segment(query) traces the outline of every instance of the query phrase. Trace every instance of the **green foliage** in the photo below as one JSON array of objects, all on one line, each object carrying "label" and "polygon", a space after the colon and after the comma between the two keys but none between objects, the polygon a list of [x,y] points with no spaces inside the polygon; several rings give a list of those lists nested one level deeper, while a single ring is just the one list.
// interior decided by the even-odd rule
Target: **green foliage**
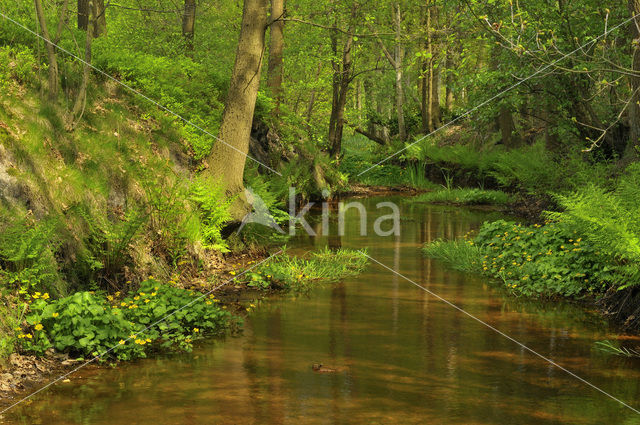
[{"label": "green foliage", "polygon": [[588,292],[600,292],[615,280],[614,268],[593,245],[586,241],[575,232],[570,232],[556,223],[549,223],[543,226],[525,226],[500,220],[492,223],[485,223],[473,242],[485,250],[484,258],[478,259],[485,274],[501,278],[512,291],[528,295],[541,295],[545,296],[556,295],[573,296]]},{"label": "green foliage", "polygon": [[5,88],[11,79],[22,84],[31,84],[34,80],[34,75],[37,63],[35,58],[31,49],[18,45],[13,46],[0,46],[0,88]]},{"label": "green foliage", "polygon": [[20,219],[14,219],[3,213],[1,217],[4,222],[0,227],[0,281],[13,288],[18,289],[20,293],[26,293],[32,289],[52,291],[59,293],[63,292],[60,282],[57,263],[54,255],[56,251],[59,241],[56,236],[57,228],[57,222],[52,219],[37,222],[31,217]]},{"label": "green foliage", "polygon": [[556,197],[562,208],[563,212],[549,212],[548,216],[557,221],[559,226],[567,232],[573,232],[580,235],[610,262],[617,265],[621,274],[619,283],[623,286],[637,285],[640,281],[640,164],[633,164],[621,179],[616,189],[610,192],[602,188],[591,185],[568,195]]},{"label": "green foliage", "polygon": [[129,294],[121,300],[91,292],[78,292],[68,297],[50,301],[47,294],[35,293],[26,320],[29,326],[18,337],[24,350],[41,354],[52,346],[59,351],[87,357],[101,355],[103,359],[113,358],[125,360],[146,356],[149,351],[156,347],[190,349],[193,341],[205,336],[223,333],[229,326],[230,314],[218,307],[214,297],[204,297],[191,291],[160,284],[152,278],[142,283],[139,290]]},{"label": "green foliage", "polygon": [[512,292],[529,296],[576,296],[588,293],[602,292],[617,280],[616,266],[608,262],[596,248],[574,233],[567,233],[565,228],[556,223],[548,223],[544,225],[525,226],[500,220],[483,225],[474,239],[453,241],[439,241],[425,246],[425,253],[430,256],[441,259],[464,271],[477,271],[483,274],[500,279]]},{"label": "green foliage", "polygon": [[358,274],[366,267],[368,260],[365,252],[355,250],[341,249],[333,251],[327,248],[321,251],[312,253],[308,258],[304,258],[286,255],[280,255],[262,264],[252,271],[243,276],[243,280],[250,286],[266,289],[272,287],[292,289],[303,289],[318,281],[334,281]]},{"label": "green foliage", "polygon": [[465,272],[475,272],[480,271],[478,259],[482,257],[482,250],[478,247],[471,244],[468,241],[460,240],[447,241],[443,240],[436,240],[423,246],[423,252],[428,256],[444,262],[457,270]]},{"label": "green foliage", "polygon": [[227,197],[221,185],[216,181],[210,178],[200,178],[192,185],[190,199],[196,203],[200,219],[200,234],[206,248],[222,252],[228,252],[228,247],[221,234],[224,224],[231,220],[230,207],[235,199]]},{"label": "green foliage", "polygon": [[410,201],[414,202],[441,203],[448,203],[464,205],[503,205],[508,203],[513,199],[509,195],[501,191],[497,191],[476,189],[453,189],[449,190],[441,190],[423,194],[416,197]]}]

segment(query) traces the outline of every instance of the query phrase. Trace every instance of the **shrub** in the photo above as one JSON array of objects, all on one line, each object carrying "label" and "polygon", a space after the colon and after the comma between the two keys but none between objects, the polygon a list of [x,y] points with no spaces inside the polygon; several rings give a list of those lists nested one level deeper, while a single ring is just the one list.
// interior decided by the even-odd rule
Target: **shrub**
[{"label": "shrub", "polygon": [[52,347],[59,351],[87,357],[101,356],[105,359],[111,357],[121,360],[143,357],[154,347],[190,349],[193,341],[207,335],[220,334],[228,329],[230,314],[217,306],[217,300],[212,296],[204,298],[198,293],[166,285],[162,285],[153,279],[141,283],[141,288],[121,299],[91,292],[78,292],[71,296],[50,302],[47,294],[33,293],[30,311],[26,318],[29,328],[23,330],[19,337],[23,349],[40,354]]},{"label": "shrub", "polygon": [[229,252],[228,247],[222,236],[221,232],[225,223],[231,220],[230,206],[236,199],[227,197],[223,188],[218,182],[210,178],[200,178],[192,185],[190,199],[196,204],[200,220],[200,234],[206,248],[222,252]]},{"label": "shrub", "polygon": [[640,284],[640,164],[633,164],[627,171],[626,175],[622,177],[616,189],[610,192],[602,188],[591,185],[568,195],[555,197],[564,211],[547,213],[548,217],[557,221],[559,226],[567,232],[574,232],[578,234],[601,253],[608,261],[617,265],[620,273],[621,285],[626,286]]},{"label": "shrub", "polygon": [[13,219],[7,213],[0,216],[5,225],[0,226],[0,280],[17,289],[22,293],[26,293],[33,289],[44,291],[54,291],[59,294],[64,292],[54,255],[59,243],[56,237],[57,223],[54,219],[47,219],[37,222],[30,217],[19,219]]},{"label": "shrub", "polygon": [[601,292],[616,280],[616,266],[608,262],[595,247],[574,233],[568,233],[565,228],[556,223],[550,223],[543,225],[526,226],[502,220],[483,224],[475,239],[464,241],[438,241],[425,246],[425,253],[430,256],[441,259],[461,270],[468,271],[477,271],[483,274],[500,279],[513,292],[525,295],[554,296],[552,295],[575,296],[590,292]]}]

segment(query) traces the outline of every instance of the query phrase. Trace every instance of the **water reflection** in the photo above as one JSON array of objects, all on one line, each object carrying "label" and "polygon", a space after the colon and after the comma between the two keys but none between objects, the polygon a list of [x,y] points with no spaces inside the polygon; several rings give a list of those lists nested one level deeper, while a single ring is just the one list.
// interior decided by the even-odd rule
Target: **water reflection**
[{"label": "water reflection", "polygon": [[[387,271],[373,265],[366,273],[354,279],[319,288],[307,296],[277,298],[254,310],[241,337],[205,343],[190,354],[180,354],[123,365],[117,369],[85,369],[69,384],[60,384],[9,414],[5,422],[37,424],[253,424],[341,424],[345,423],[462,424],[640,424],[638,416],[537,357]],[[491,213],[404,203],[401,236],[392,237],[361,236],[356,211],[348,214],[345,236],[301,237],[294,248],[303,251],[322,246],[368,248],[371,255],[609,392],[635,405],[640,391],[640,364],[634,360],[607,357],[591,350],[594,341],[615,336],[601,319],[567,303],[544,303],[508,297],[482,279],[456,273],[422,257],[418,249],[422,242],[458,236],[480,225]],[[320,374],[311,371],[311,364],[319,362],[336,369],[336,373]],[[367,201],[371,223],[377,200]]]}]

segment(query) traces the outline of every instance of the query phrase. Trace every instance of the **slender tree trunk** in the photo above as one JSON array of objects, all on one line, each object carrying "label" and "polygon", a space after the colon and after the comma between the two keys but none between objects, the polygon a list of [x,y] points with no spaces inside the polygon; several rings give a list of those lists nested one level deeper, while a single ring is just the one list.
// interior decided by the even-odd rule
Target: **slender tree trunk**
[{"label": "slender tree trunk", "polygon": [[48,79],[49,98],[52,100],[56,100],[58,93],[58,69],[57,58],[54,45],[52,44],[52,40],[47,27],[44,11],[42,5],[41,0],[34,0],[36,12],[42,34],[45,39],[45,43],[49,62]]},{"label": "slender tree trunk", "polygon": [[[315,105],[316,91],[315,85],[314,87],[311,91],[308,104],[307,103],[306,118],[307,124],[310,125],[314,106]],[[322,63],[319,63],[318,66],[316,73],[316,82],[320,76],[320,75],[322,68]]]},{"label": "slender tree trunk", "polygon": [[422,103],[425,110],[423,114],[423,120],[426,119],[426,126],[425,133],[432,133],[435,129],[433,123],[433,99],[432,101],[433,91],[432,87],[433,83],[433,53],[432,32],[431,28],[432,24],[432,5],[430,1],[427,6],[426,17],[426,29],[427,33],[426,40],[426,54],[427,65],[426,63],[425,85],[423,88],[423,98]]},{"label": "slender tree trunk", "polygon": [[[340,94],[341,72],[341,68],[338,59],[338,35],[337,31],[331,31],[330,40],[332,52],[332,61],[331,61],[333,73],[332,78],[332,105],[329,126],[328,140],[330,145],[330,150],[333,145],[336,136],[337,126],[337,122],[338,106]],[[337,27],[337,22],[335,24]]]},{"label": "slender tree trunk", "polygon": [[[441,125],[440,94],[440,72],[439,67],[436,68],[436,49],[434,49],[434,45],[436,44],[433,39],[433,33],[430,28],[430,51],[431,55],[430,68],[430,79],[429,77],[431,96],[431,113],[432,127],[434,130]],[[431,8],[431,23],[435,28],[439,27],[438,22],[439,16],[437,7],[434,2]]]},{"label": "slender tree trunk", "polygon": [[85,62],[83,68],[83,79],[73,108],[71,120],[72,120],[71,127],[73,128],[84,112],[86,104],[86,98],[88,83],[90,75],[90,65],[92,58],[91,49],[95,22],[95,17],[94,13],[96,10],[94,7],[94,0],[89,0],[89,13],[87,29],[85,39]]},{"label": "slender tree trunk", "polygon": [[399,138],[401,141],[405,141],[407,137],[404,115],[404,100],[403,77],[404,47],[402,41],[401,25],[402,19],[400,4],[398,3],[394,7],[395,41],[394,61],[395,75],[396,103],[396,111],[398,124]]},{"label": "slender tree trunk", "polygon": [[[640,72],[640,48],[637,46],[640,41],[640,18],[636,18],[630,26],[633,45],[632,52],[633,56],[632,65],[632,69],[636,74],[630,77],[630,84],[633,95],[629,103],[628,111],[630,130],[630,137],[622,160],[627,163],[638,159],[639,155],[638,149],[640,145],[640,78],[638,75]],[[640,0],[629,0],[628,5],[631,16],[635,16],[640,14]]]},{"label": "slender tree trunk", "polygon": [[244,0],[244,4],[242,22],[235,61],[219,134],[219,140],[214,145],[208,161],[210,174],[219,179],[224,189],[230,194],[240,194],[239,200],[231,211],[235,218],[240,218],[246,211],[246,205],[242,196],[243,186],[243,176],[250,138],[252,123],[260,80],[260,76],[267,24],[268,0]]},{"label": "slender tree trunk", "polygon": [[279,116],[279,110],[282,99],[283,65],[284,35],[283,37],[284,23],[282,19],[284,12],[284,0],[271,0],[271,18],[273,21],[270,26],[270,42],[269,51],[268,74],[268,85],[275,100],[275,116]]},{"label": "slender tree trunk", "polygon": [[184,5],[184,11],[182,23],[182,33],[185,39],[187,51],[193,51],[194,45],[193,46],[195,31],[196,7],[196,0],[185,0]]},{"label": "slender tree trunk", "polygon": [[341,147],[344,125],[344,112],[347,99],[347,94],[351,76],[351,50],[353,42],[353,34],[349,33],[343,49],[342,64],[342,68],[339,74],[339,81],[337,103],[333,105],[331,110],[335,109],[335,115],[332,111],[332,115],[335,119],[333,138],[329,140],[330,144],[330,155],[337,159],[341,153]]}]

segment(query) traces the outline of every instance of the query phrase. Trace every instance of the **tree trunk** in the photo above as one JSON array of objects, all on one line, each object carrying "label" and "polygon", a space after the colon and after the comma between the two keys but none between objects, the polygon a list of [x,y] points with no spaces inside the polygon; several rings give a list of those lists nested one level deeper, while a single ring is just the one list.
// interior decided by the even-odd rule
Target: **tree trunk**
[{"label": "tree trunk", "polygon": [[[638,159],[639,155],[638,149],[640,145],[640,77],[638,76],[640,72],[640,49],[638,45],[640,41],[640,18],[636,18],[630,26],[633,45],[632,52],[633,55],[632,66],[635,75],[630,77],[631,88],[633,95],[630,101],[628,111],[630,130],[630,134],[623,158],[623,162],[628,163]],[[629,0],[628,5],[631,16],[635,16],[640,14],[640,0]]]},{"label": "tree trunk", "polygon": [[89,0],[89,11],[88,22],[85,39],[85,62],[83,68],[83,79],[73,108],[71,120],[72,120],[71,127],[73,128],[84,112],[86,104],[86,98],[88,83],[90,75],[90,64],[92,59],[91,48],[95,23],[95,14],[94,0]]},{"label": "tree trunk", "polygon": [[56,100],[58,93],[58,68],[56,52],[49,33],[41,0],[34,0],[36,12],[42,34],[45,39],[45,43],[49,62],[48,79],[49,98],[52,100]]},{"label": "tree trunk", "polygon": [[270,42],[269,51],[268,74],[268,85],[275,100],[275,116],[279,116],[279,109],[282,98],[283,66],[283,59],[284,39],[283,35],[284,23],[282,19],[284,14],[284,0],[271,0],[271,16],[272,22],[270,28]]},{"label": "tree trunk", "polygon": [[185,39],[187,51],[193,51],[194,46],[193,45],[195,30],[196,8],[196,0],[185,0],[184,5],[184,11],[182,23],[182,33]]},{"label": "tree trunk", "polygon": [[404,115],[404,101],[403,78],[404,47],[402,43],[401,24],[402,15],[401,14],[400,4],[398,3],[394,7],[395,41],[394,61],[395,75],[396,105],[396,110],[398,125],[398,136],[401,141],[405,141],[407,137]]},{"label": "tree trunk", "polygon": [[335,120],[333,127],[333,137],[329,139],[330,147],[330,155],[334,158],[339,158],[341,151],[341,147],[344,125],[344,112],[347,99],[347,94],[351,76],[351,51],[353,40],[353,34],[349,33],[343,49],[342,64],[342,68],[339,73],[338,79],[339,83],[337,90],[338,94],[336,103],[332,104],[332,116]]},{"label": "tree trunk", "polygon": [[91,11],[90,0],[77,0],[77,28],[85,31],[88,29],[89,21],[89,15],[93,12],[94,16],[93,37],[98,37],[103,34],[106,34],[106,13],[104,0],[93,0],[93,9]]},{"label": "tree trunk", "polygon": [[107,30],[105,0],[93,0],[94,6],[94,16],[95,18],[93,34],[95,38],[100,36],[106,34]]},{"label": "tree trunk", "polygon": [[432,133],[435,129],[433,125],[433,103],[432,98],[433,92],[432,88],[433,82],[433,56],[432,33],[431,29],[432,19],[431,2],[428,3],[426,14],[426,29],[427,33],[426,40],[426,66],[424,80],[422,104],[423,104],[423,124],[425,124],[425,133]]},{"label": "tree trunk", "polygon": [[[440,95],[439,96],[440,88],[440,71],[438,67],[436,70],[436,49],[434,47],[433,32],[429,28],[430,49],[431,59],[429,68],[430,78],[429,76],[431,96],[431,117],[433,130],[437,129],[441,124]],[[435,1],[430,8],[431,24],[438,28],[438,18],[439,18],[437,6],[436,6]]]},{"label": "tree trunk", "polygon": [[81,30],[86,31],[88,26],[89,12],[89,0],[77,0],[77,27]]},{"label": "tree trunk", "polygon": [[265,45],[265,35],[267,23],[268,0],[244,0],[244,4],[242,22],[235,61],[219,134],[219,139],[214,145],[208,161],[210,174],[219,179],[224,189],[231,195],[240,194],[239,200],[232,209],[233,218],[240,218],[247,209],[242,196],[244,168],[249,145],[252,123],[259,86],[263,52]]}]

